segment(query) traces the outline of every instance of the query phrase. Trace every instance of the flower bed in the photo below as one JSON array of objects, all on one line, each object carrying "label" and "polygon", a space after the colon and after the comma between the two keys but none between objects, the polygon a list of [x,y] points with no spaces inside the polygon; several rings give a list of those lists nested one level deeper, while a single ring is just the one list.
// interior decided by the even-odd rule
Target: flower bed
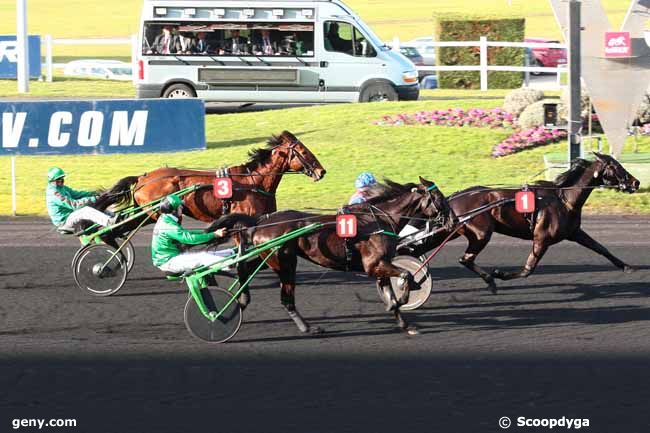
[{"label": "flower bed", "polygon": [[542,126],[534,128],[528,129],[516,132],[505,140],[494,147],[492,151],[492,156],[496,158],[506,156],[524,150],[548,144],[557,142],[567,137],[567,131],[556,129],[550,130],[546,129]]},{"label": "flower bed", "polygon": [[474,127],[507,128],[513,126],[515,121],[514,116],[500,108],[496,108],[491,110],[477,109],[464,110],[457,108],[451,108],[447,110],[422,111],[411,114],[402,114],[391,116],[385,116],[380,120],[373,123],[377,125],[393,126],[410,125],[454,126],[459,127],[467,126]]},{"label": "flower bed", "polygon": [[374,122],[375,125],[390,126],[415,125],[458,127],[474,127],[500,129],[515,128],[514,133],[505,140],[494,147],[491,155],[496,158],[506,156],[524,150],[559,141],[567,136],[566,131],[557,129],[548,130],[543,127],[538,127],[524,130],[520,130],[517,126],[515,116],[498,107],[490,110],[476,109],[465,110],[456,108],[445,110],[422,111],[411,114],[400,114],[391,116],[387,115],[380,120]]}]

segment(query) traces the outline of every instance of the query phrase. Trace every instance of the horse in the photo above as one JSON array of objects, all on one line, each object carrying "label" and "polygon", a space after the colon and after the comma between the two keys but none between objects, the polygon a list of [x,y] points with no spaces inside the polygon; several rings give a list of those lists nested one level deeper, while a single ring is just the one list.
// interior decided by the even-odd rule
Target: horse
[{"label": "horse", "polygon": [[[493,294],[497,292],[495,279],[508,280],[527,277],[532,274],[549,247],[564,240],[573,241],[605,257],[617,267],[627,273],[633,271],[632,267],[613,255],[602,245],[587,234],[581,227],[582,209],[594,188],[602,186],[614,187],[623,192],[634,193],[640,186],[640,181],[626,171],[620,163],[611,156],[595,153],[595,161],[589,161],[579,158],[573,161],[569,170],[561,174],[553,182],[539,181],[527,188],[536,195],[536,210],[531,214],[522,214],[516,211],[514,201],[517,189],[491,188],[476,186],[452,194],[448,200],[453,211],[461,217],[475,209],[503,200],[505,204],[475,216],[450,239],[464,236],[468,242],[468,247],[458,262],[484,279]],[[494,232],[509,236],[533,241],[532,249],[522,270],[518,272],[504,272],[498,269],[488,272],[474,263],[476,258],[488,244]],[[419,256],[440,245],[453,232],[441,231],[413,248],[410,253]]]},{"label": "horse", "polygon": [[257,218],[239,214],[231,214],[218,219],[208,230],[212,231],[221,227],[237,230],[240,226],[249,227],[250,231],[239,228],[238,241],[245,245],[251,242],[256,245],[312,223],[319,222],[325,225],[322,229],[286,243],[266,263],[280,278],[281,303],[302,333],[310,332],[311,328],[297,310],[295,304],[297,256],[324,267],[341,271],[360,271],[385,283],[392,277],[400,277],[403,284],[404,295],[397,300],[392,292],[386,294],[391,303],[386,309],[392,311],[400,329],[410,334],[416,334],[418,329],[409,326],[400,313],[400,306],[407,303],[412,277],[410,273],[391,264],[391,260],[395,255],[397,239],[385,232],[398,233],[411,218],[441,219],[441,223],[450,227],[457,221],[442,192],[431,182],[420,177],[420,183],[399,184],[388,180],[368,188],[368,202],[344,207],[344,213],[354,214],[357,218],[357,237],[346,240],[336,234],[337,215],[321,215],[292,210],[276,212]]},{"label": "horse", "polygon": [[[163,167],[141,176],[132,176],[123,178],[106,193],[113,199],[102,201],[104,208],[110,205],[119,206],[129,202],[141,206],[193,185],[206,185],[184,196],[184,214],[201,221],[211,223],[224,214],[231,212],[256,215],[277,211],[277,206],[275,194],[284,174],[289,173],[302,173],[316,181],[321,180],[327,172],[311,151],[289,131],[284,131],[279,136],[273,135],[268,141],[266,146],[249,152],[249,161],[241,165],[231,167],[224,171],[233,180],[232,197],[227,200],[218,199],[213,195],[212,183],[216,177],[221,176],[217,171],[198,170]],[[127,232],[138,226],[143,220],[137,219],[126,225],[120,231]],[[150,219],[144,224],[154,222],[157,218],[157,212],[153,210],[145,217]]]}]

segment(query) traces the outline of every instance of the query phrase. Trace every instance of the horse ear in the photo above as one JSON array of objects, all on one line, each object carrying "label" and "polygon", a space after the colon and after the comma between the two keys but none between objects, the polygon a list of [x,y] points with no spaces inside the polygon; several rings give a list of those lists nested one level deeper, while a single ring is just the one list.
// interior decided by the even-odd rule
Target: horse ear
[{"label": "horse ear", "polygon": [[601,153],[597,152],[593,151],[595,152],[591,152],[596,156],[597,159],[602,161],[603,159],[603,155]]},{"label": "horse ear", "polygon": [[431,183],[421,176],[419,176],[419,180],[421,184],[426,186]]}]

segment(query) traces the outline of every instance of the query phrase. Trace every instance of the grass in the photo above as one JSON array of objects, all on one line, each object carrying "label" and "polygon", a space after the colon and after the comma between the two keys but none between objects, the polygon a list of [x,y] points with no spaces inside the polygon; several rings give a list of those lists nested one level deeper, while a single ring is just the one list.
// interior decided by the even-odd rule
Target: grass
[{"label": "grass", "polygon": [[[247,150],[262,145],[271,134],[287,129],[295,133],[317,156],[329,173],[323,181],[315,184],[303,176],[286,176],[279,189],[278,200],[280,208],[338,207],[352,194],[354,177],[360,172],[366,170],[401,181],[414,181],[420,175],[436,181],[447,194],[472,185],[509,184],[517,185],[534,180],[530,177],[543,169],[543,153],[566,151],[566,143],[558,143],[496,160],[489,156],[492,146],[506,137],[510,132],[501,130],[413,126],[399,127],[374,126],[371,122],[387,114],[454,107],[466,108],[477,107],[490,108],[501,104],[500,100],[466,100],[453,101],[427,101],[374,104],[354,104],[319,106],[274,111],[206,116],[207,151],[171,154],[37,157],[21,156],[17,158],[18,209],[20,214],[44,214],[45,173],[50,166],[59,165],[68,172],[68,183],[76,188],[87,189],[110,185],[123,176],[139,174],[164,165],[206,168],[214,168],[245,161]],[[589,211],[650,213],[650,195],[647,191],[631,195],[596,191],[588,203]],[[10,158],[0,156],[0,214],[8,214],[10,210]],[[650,139],[641,139],[640,151],[650,151]]]},{"label": "grass", "polygon": [[0,102],[3,97],[27,99],[50,98],[68,98],[83,97],[85,98],[96,97],[100,98],[123,97],[135,98],[135,88],[132,82],[128,81],[98,80],[94,79],[74,78],[55,75],[52,83],[34,80],[30,81],[30,90],[28,94],[19,94],[17,90],[17,84],[16,80],[0,80]]},{"label": "grass", "polygon": [[[138,33],[142,0],[68,0],[60,2],[49,0],[29,0],[29,29],[32,34],[50,34],[57,38],[125,37]],[[476,11],[476,0],[405,0],[398,2],[387,0],[347,0],[347,4],[385,41],[397,36],[404,40],[433,33],[433,13]],[[509,8],[506,0],[486,0],[481,2],[481,11],[488,15],[513,15],[526,17],[526,35],[559,39],[561,35],[548,1],[512,0]],[[103,46],[93,47],[57,46],[54,56],[90,57],[130,56],[128,46]],[[15,34],[15,1],[2,1],[0,5],[0,34]],[[629,6],[629,0],[604,0],[603,4],[614,27],[618,28],[622,22]]]}]

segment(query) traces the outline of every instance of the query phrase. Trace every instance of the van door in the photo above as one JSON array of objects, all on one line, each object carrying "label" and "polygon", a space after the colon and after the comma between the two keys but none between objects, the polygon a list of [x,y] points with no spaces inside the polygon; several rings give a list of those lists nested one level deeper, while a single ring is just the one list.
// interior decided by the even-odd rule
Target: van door
[{"label": "van door", "polygon": [[381,76],[384,67],[376,49],[357,27],[350,22],[341,20],[327,20],[322,23],[323,27],[322,32],[323,38],[319,40],[323,45],[322,49],[320,77],[324,85],[324,102],[356,102],[359,98],[360,87],[367,79]]}]

